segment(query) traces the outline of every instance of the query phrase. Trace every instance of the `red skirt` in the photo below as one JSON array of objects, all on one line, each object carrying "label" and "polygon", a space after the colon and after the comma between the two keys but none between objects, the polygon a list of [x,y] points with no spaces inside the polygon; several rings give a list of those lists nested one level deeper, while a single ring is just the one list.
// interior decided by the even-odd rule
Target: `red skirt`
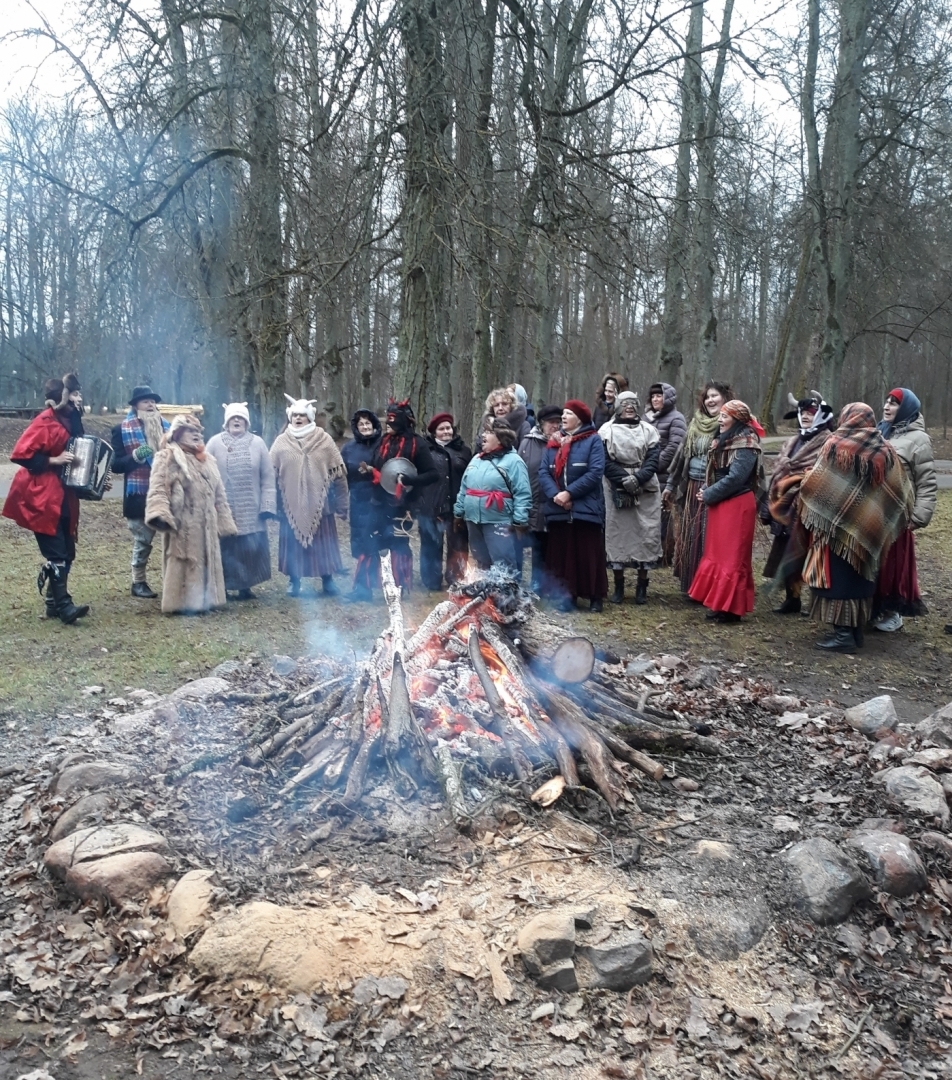
[{"label": "red skirt", "polygon": [[900,536],[889,550],[881,564],[874,599],[874,610],[879,611],[894,611],[904,616],[913,617],[927,614],[928,609],[921,599],[918,583],[914,533],[907,529]]},{"label": "red skirt", "polygon": [[688,593],[690,597],[715,612],[729,612],[741,617],[754,610],[755,588],[752,567],[752,548],[756,517],[756,499],[751,491],[708,507],[704,553]]}]

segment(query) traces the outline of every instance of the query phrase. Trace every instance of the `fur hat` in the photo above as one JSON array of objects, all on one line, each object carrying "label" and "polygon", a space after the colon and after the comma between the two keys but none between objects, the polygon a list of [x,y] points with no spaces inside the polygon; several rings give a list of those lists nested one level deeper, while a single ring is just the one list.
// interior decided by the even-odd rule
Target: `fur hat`
[{"label": "fur hat", "polygon": [[560,421],[562,410],[558,405],[543,405],[536,414],[536,420],[541,425],[544,421],[555,420]]},{"label": "fur hat", "polygon": [[78,377],[75,372],[65,374],[62,378],[51,378],[46,381],[43,388],[45,405],[56,410],[64,409],[69,403],[69,394],[82,389]]},{"label": "fur hat", "polygon": [[192,414],[177,414],[173,419],[166,436],[167,442],[178,442],[186,429],[196,431],[200,434],[203,433],[203,426],[196,416]]},{"label": "fur hat", "polygon": [[633,404],[636,415],[641,416],[641,408],[638,396],[634,391],[623,391],[616,396],[614,408],[614,415],[616,418],[620,417],[622,409],[625,405]]},{"label": "fur hat", "polygon": [[455,423],[454,418],[450,412],[441,412],[432,417],[427,427],[429,433],[435,435],[436,430],[440,424],[446,422],[455,428]]},{"label": "fur hat", "polygon": [[230,419],[237,416],[244,419],[250,429],[250,417],[247,402],[234,402],[229,404],[223,404],[224,411],[224,426],[227,427]]},{"label": "fur hat", "polygon": [[564,409],[572,412],[581,420],[583,424],[590,424],[592,421],[592,413],[588,406],[582,401],[575,399],[571,399],[565,402]]},{"label": "fur hat", "polygon": [[510,450],[515,447],[517,440],[516,432],[510,427],[503,418],[498,418],[490,424],[489,429],[496,437],[504,450]]},{"label": "fur hat", "polygon": [[316,399],[295,399],[285,393],[285,397],[288,402],[288,406],[285,412],[289,422],[293,414],[305,414],[310,422],[315,422],[316,418]]}]

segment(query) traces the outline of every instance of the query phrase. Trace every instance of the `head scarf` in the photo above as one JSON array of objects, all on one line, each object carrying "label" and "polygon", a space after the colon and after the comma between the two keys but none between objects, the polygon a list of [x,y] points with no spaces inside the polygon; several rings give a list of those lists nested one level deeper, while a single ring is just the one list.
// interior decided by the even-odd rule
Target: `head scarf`
[{"label": "head scarf", "polygon": [[868,580],[875,580],[883,551],[890,546],[905,528],[914,504],[914,493],[898,457],[879,432],[872,409],[864,403],[851,403],[841,411],[838,428],[826,441],[812,470],[805,476],[800,489],[800,516],[804,526],[819,536],[832,552],[845,560]]},{"label": "head scarf", "polygon": [[921,409],[920,399],[910,390],[906,388],[897,388],[890,391],[887,396],[895,399],[900,404],[895,418],[891,423],[885,420],[880,421],[877,426],[884,438],[889,439],[896,428],[913,420],[918,416]]}]

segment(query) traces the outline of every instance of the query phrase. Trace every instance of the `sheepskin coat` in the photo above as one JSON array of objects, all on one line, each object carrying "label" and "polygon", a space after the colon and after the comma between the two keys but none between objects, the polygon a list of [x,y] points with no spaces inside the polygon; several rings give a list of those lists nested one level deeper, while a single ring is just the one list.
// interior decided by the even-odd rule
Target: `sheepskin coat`
[{"label": "sheepskin coat", "polygon": [[163,584],[161,608],[164,613],[199,612],[226,605],[226,593],[218,537],[237,535],[237,529],[229,507],[224,486],[213,457],[206,454],[204,461],[186,452],[174,442],[154,456],[145,512],[146,523],[163,531]]}]

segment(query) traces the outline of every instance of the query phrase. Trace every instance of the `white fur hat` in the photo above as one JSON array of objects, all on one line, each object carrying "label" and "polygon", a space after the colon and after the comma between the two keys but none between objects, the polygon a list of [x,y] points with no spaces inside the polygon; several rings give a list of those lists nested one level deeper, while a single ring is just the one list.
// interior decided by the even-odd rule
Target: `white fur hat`
[{"label": "white fur hat", "polygon": [[296,413],[303,413],[307,415],[309,421],[314,422],[316,419],[316,399],[295,399],[285,393],[285,397],[289,404],[286,412],[289,422],[292,415]]},{"label": "white fur hat", "polygon": [[223,405],[224,410],[224,425],[226,428],[230,419],[237,416],[243,418],[250,429],[250,417],[247,402],[231,402],[233,403]]}]

